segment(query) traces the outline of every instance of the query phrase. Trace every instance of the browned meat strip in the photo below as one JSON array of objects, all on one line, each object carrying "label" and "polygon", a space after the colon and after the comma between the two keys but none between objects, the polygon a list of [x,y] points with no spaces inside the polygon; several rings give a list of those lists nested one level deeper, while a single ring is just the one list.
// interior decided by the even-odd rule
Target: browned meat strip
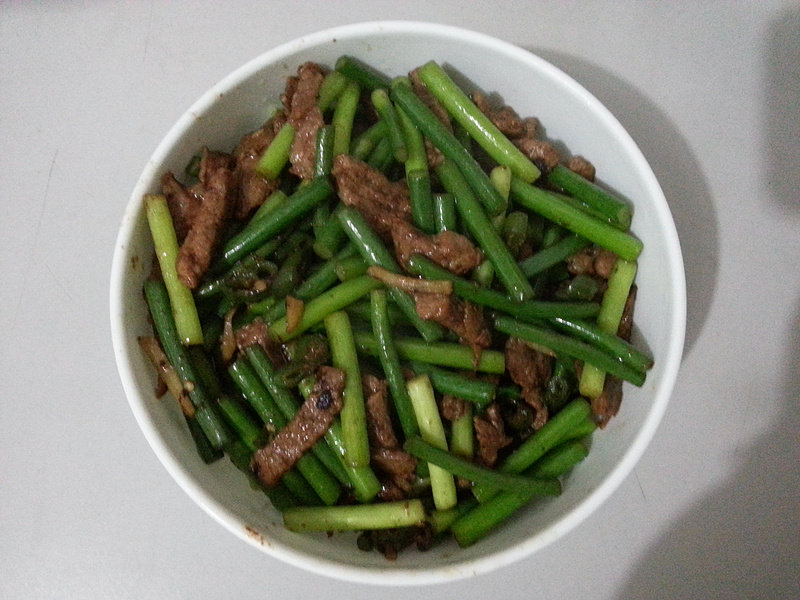
[{"label": "browned meat strip", "polygon": [[590,401],[594,421],[602,429],[607,425],[611,418],[617,414],[621,405],[622,399],[622,380],[608,374],[605,379],[604,386],[602,393]]},{"label": "browned meat strip", "polygon": [[546,173],[559,164],[561,160],[560,154],[550,142],[537,138],[539,127],[539,120],[534,117],[529,117],[521,120],[519,134],[518,136],[510,136],[514,144],[531,160],[535,163],[540,170]]},{"label": "browned meat strip", "polygon": [[255,172],[256,165],[264,151],[274,138],[276,133],[285,122],[285,117],[284,113],[279,113],[259,129],[243,137],[234,151],[236,181],[239,189],[235,210],[235,218],[244,219],[263,203],[268,196],[278,188],[279,181],[269,181]]},{"label": "browned meat strip", "polygon": [[578,155],[569,158],[565,166],[572,171],[580,175],[590,181],[594,181],[596,173],[595,168],[592,163],[583,157]]},{"label": "browned meat strip", "polygon": [[505,105],[498,107],[492,106],[484,94],[477,90],[472,92],[472,100],[476,105],[502,133],[510,138],[514,138],[521,137],[525,132],[525,127],[523,121],[512,107]]},{"label": "browned meat strip", "polygon": [[288,120],[296,130],[290,153],[291,172],[303,179],[310,179],[313,175],[314,165],[316,154],[316,139],[319,128],[324,125],[323,116],[317,105],[317,97],[324,75],[319,65],[312,62],[308,62],[301,65],[298,69],[298,74],[287,87],[283,97],[288,113]]},{"label": "browned meat strip", "polygon": [[589,246],[568,257],[566,263],[568,271],[574,275],[582,274],[607,280],[611,273],[618,257],[614,253],[596,246]]},{"label": "browned meat strip", "polygon": [[594,250],[592,247],[582,249],[566,259],[566,265],[569,272],[574,275],[583,274],[593,274]]},{"label": "browned meat strip", "polygon": [[235,340],[237,348],[240,352],[244,352],[246,348],[252,345],[258,345],[262,347],[275,365],[281,365],[284,359],[280,349],[277,344],[270,336],[268,326],[262,318],[259,317],[239,327],[235,332]]},{"label": "browned meat strip", "polygon": [[236,330],[236,338],[237,346],[242,352],[248,347],[254,345],[260,345],[266,349],[270,339],[268,327],[263,319],[257,318]]},{"label": "browned meat strip", "polygon": [[415,253],[423,255],[452,272],[462,275],[476,267],[483,259],[482,253],[463,235],[450,231],[445,231],[432,236],[423,233],[411,224],[411,201],[404,181],[389,181],[385,175],[364,162],[347,155],[341,154],[333,160],[333,175],[342,202],[357,209],[363,215],[367,222],[382,238],[391,240],[400,263],[405,264],[410,256]]},{"label": "browned meat strip", "polygon": [[221,169],[230,169],[232,166],[232,155],[224,152],[214,151],[204,148],[199,164],[198,173],[198,179],[202,184],[206,184],[215,173]]},{"label": "browned meat strip", "polygon": [[475,365],[479,362],[482,351],[491,345],[491,332],[484,318],[481,307],[451,295],[435,294],[422,292],[414,294],[417,313],[423,319],[434,321],[455,332],[462,343],[473,349]]},{"label": "browned meat strip", "polygon": [[286,82],[283,93],[281,95],[281,101],[286,110],[290,110],[292,98],[297,88],[299,81],[299,75],[293,75],[286,78]]},{"label": "browned meat strip", "polygon": [[368,434],[371,446],[382,448],[399,448],[399,442],[394,431],[389,411],[388,398],[388,387],[386,381],[372,375],[363,375],[362,380],[362,387],[364,392]]},{"label": "browned meat strip", "polygon": [[178,242],[182,244],[187,234],[195,215],[199,209],[201,200],[194,192],[186,188],[177,180],[172,172],[166,172],[161,179],[162,192],[166,199],[172,218]]},{"label": "browned meat strip", "polygon": [[447,231],[431,236],[420,231],[411,224],[411,208],[408,190],[404,181],[392,182],[383,173],[348,155],[340,155],[335,158],[332,173],[336,181],[339,195],[343,202],[358,209],[370,225],[383,239],[392,241],[399,262],[404,265],[411,254],[418,253],[426,256],[438,264],[457,274],[464,274],[482,262],[482,253],[465,237],[455,232]]},{"label": "browned meat strip", "polygon": [[201,198],[200,205],[194,213],[190,228],[179,250],[177,261],[177,270],[179,277],[184,284],[193,289],[198,285],[210,264],[213,253],[226,225],[232,202],[234,183],[234,177],[229,160],[224,160],[219,154],[203,149],[200,172],[203,178],[191,190]]},{"label": "browned meat strip", "polygon": [[370,442],[371,463],[375,468],[381,480],[382,490],[379,495],[384,500],[396,500],[404,498],[414,482],[417,463],[416,459],[401,448],[393,427],[389,406],[388,387],[386,381],[371,375],[364,375],[362,379],[362,387],[366,398],[365,403],[368,433]]},{"label": "browned meat strip", "polygon": [[522,120],[523,132],[520,137],[525,138],[530,138],[532,139],[536,137],[540,126],[540,122],[538,118],[534,117],[527,117]]},{"label": "browned meat strip", "polygon": [[442,398],[440,405],[441,417],[449,421],[454,421],[464,416],[468,413],[466,402],[463,400],[454,396],[446,394]]},{"label": "browned meat strip", "polygon": [[632,332],[634,311],[637,292],[638,290],[637,286],[634,283],[631,288],[624,307],[617,333],[618,336],[627,341],[630,341]]},{"label": "browned meat strip", "polygon": [[335,158],[332,173],[335,179],[339,196],[344,203],[359,210],[369,224],[382,238],[391,240],[400,263],[404,265],[411,254],[418,253],[426,256],[438,264],[457,274],[464,274],[482,262],[482,254],[466,237],[454,232],[446,231],[432,236],[422,233],[411,224],[411,208],[408,190],[404,181],[392,182],[383,173],[348,155],[340,155]]},{"label": "browned meat strip", "polygon": [[[591,400],[593,418],[600,428],[604,428],[608,423],[619,411],[622,400],[622,380],[607,374],[605,380],[603,391],[599,396]],[[635,301],[637,289],[634,284],[629,294],[623,312],[617,334],[620,338],[630,341],[632,330]]]},{"label": "browned meat strip", "polygon": [[473,419],[477,444],[477,458],[485,466],[492,467],[496,464],[499,452],[514,440],[505,434],[504,425],[500,413],[499,405],[492,403],[486,409],[482,415],[476,415]]},{"label": "browned meat strip", "polygon": [[373,229],[383,237],[389,237],[394,226],[400,221],[411,221],[411,208],[408,190],[404,181],[392,182],[384,174],[352,156],[342,154],[335,157],[332,169],[332,174],[335,180],[339,196],[344,203],[359,210]]},{"label": "browned meat strip", "polygon": [[431,236],[420,231],[411,224],[411,208],[408,189],[404,181],[391,182],[383,173],[348,155],[339,155],[334,160],[332,174],[335,179],[339,196],[346,205],[356,207],[370,225],[384,240],[392,240],[399,263],[404,265],[411,254],[418,253],[426,256],[438,264],[457,274],[464,274],[482,262],[482,254],[466,237],[451,231],[447,231]]},{"label": "browned meat strip", "polygon": [[390,232],[398,262],[403,265],[407,264],[409,258],[415,253],[425,256],[435,263],[456,274],[461,275],[468,273],[483,261],[483,254],[464,235],[451,231],[445,231],[432,235],[425,234],[416,228],[410,223],[397,220]]},{"label": "browned meat strip", "polygon": [[607,250],[600,248],[598,251],[593,263],[594,272],[597,277],[606,280],[610,277],[614,267],[618,258],[615,254]]},{"label": "browned meat strip", "polygon": [[553,358],[532,348],[520,339],[512,337],[506,341],[505,351],[506,367],[512,380],[522,388],[522,396],[525,402],[535,410],[534,420],[532,425],[534,429],[538,429],[548,420],[548,410],[543,401],[543,395],[544,389],[551,375]]},{"label": "browned meat strip", "polygon": [[529,159],[535,163],[540,170],[546,173],[559,164],[561,159],[560,155],[553,145],[545,140],[523,137],[515,140],[515,144]]},{"label": "browned meat strip", "polygon": [[173,172],[168,172],[163,175],[161,181],[162,191],[167,201],[173,221],[178,241],[182,243],[192,226],[197,215],[201,210],[204,189],[208,181],[213,181],[216,172],[220,170],[227,170],[231,168],[231,154],[211,151],[204,147],[199,166],[199,184],[187,188],[177,180]]},{"label": "browned meat strip", "polygon": [[414,482],[416,475],[417,460],[400,448],[378,448],[371,451],[371,463],[381,477],[382,490],[379,494],[383,500],[395,500],[404,498]]},{"label": "browned meat strip", "polygon": [[289,423],[277,433],[269,443],[255,452],[251,462],[251,467],[256,476],[267,486],[274,486],[280,479],[325,433],[342,407],[345,375],[341,370],[326,366],[318,369],[316,383],[311,393]]}]

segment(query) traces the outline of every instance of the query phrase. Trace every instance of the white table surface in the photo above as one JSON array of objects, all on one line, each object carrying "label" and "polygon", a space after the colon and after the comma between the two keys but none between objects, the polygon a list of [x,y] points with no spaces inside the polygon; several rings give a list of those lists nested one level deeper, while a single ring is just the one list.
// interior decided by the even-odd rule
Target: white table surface
[{"label": "white table surface", "polygon": [[[0,598],[374,598],[592,598],[800,598],[800,392],[800,6],[795,2],[437,2],[373,0],[369,2],[0,2],[0,391]],[[201,93],[234,68],[272,46],[315,30],[351,22],[382,19],[426,20],[464,26],[503,38],[540,54],[579,80],[613,111],[643,149],[661,183],[675,217],[686,260],[689,307],[686,351],[678,384],[662,425],[638,466],[600,510],[563,539],[526,560],[495,573],[446,585],[405,589],[349,585],[285,566],[233,537],[192,503],[160,465],[137,427],[117,377],[108,326],[108,278],[116,230],[136,178],[162,135]]]}]

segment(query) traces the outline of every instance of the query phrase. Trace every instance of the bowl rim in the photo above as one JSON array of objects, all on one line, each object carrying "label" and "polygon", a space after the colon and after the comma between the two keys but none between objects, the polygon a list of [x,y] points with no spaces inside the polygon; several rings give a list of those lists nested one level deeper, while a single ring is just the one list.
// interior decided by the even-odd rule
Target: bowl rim
[{"label": "bowl rim", "polygon": [[[486,573],[509,565],[542,549],[580,524],[610,496],[630,473],[650,442],[664,414],[675,384],[682,357],[686,322],[686,284],[679,239],[665,196],[653,172],[636,143],[609,110],[576,80],[533,52],[488,34],[456,26],[411,20],[389,20],[360,22],[323,29],[285,42],[256,56],[232,71],[203,93],[179,118],[157,146],[138,178],[125,209],[116,240],[111,269],[109,302],[112,342],[118,371],[128,403],[143,434],[160,461],[176,482],[206,513],[236,536],[275,558],[305,570],[350,582],[386,585],[417,585],[449,582]],[[192,478],[161,437],[157,426],[146,409],[131,369],[131,359],[126,342],[123,283],[128,265],[127,246],[141,212],[141,199],[160,165],[174,144],[192,124],[198,115],[204,113],[223,92],[246,80],[265,65],[275,63],[303,49],[342,39],[357,38],[378,33],[409,33],[463,40],[468,37],[471,45],[486,47],[534,67],[579,96],[629,150],[662,222],[671,225],[664,233],[668,248],[671,297],[674,307],[668,351],[660,359],[663,372],[660,387],[653,393],[651,409],[632,442],[607,477],[569,512],[528,539],[489,555],[458,563],[424,569],[393,567],[386,569],[344,564],[307,554],[276,540],[264,543],[247,534],[241,521],[226,507],[215,500]]]}]

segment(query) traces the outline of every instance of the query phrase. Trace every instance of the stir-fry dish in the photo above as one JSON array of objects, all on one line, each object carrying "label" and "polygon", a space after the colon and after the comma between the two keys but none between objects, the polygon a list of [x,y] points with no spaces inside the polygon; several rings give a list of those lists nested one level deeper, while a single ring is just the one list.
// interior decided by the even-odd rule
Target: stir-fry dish
[{"label": "stir-fry dish", "polygon": [[402,75],[381,73],[353,57],[343,56],[331,67],[305,62],[286,82],[279,108],[233,148],[200,148],[184,172],[163,174],[160,191],[143,198],[157,259],[143,288],[154,331],[138,341],[158,372],[158,395],[170,393],[178,402],[200,456],[209,463],[226,457],[244,473],[243,482],[265,493],[293,532],[355,531],[359,548],[377,550],[391,559],[409,545],[423,550],[452,535],[460,546],[470,546],[531,502],[560,494],[565,475],[587,456],[590,437],[620,410],[624,382],[641,387],[654,360],[631,343],[636,264],[643,245],[630,231],[632,207],[595,181],[595,167],[580,155],[563,156],[543,137],[536,117],[521,118],[513,107],[493,104],[487,91],[462,89],[435,60]]}]

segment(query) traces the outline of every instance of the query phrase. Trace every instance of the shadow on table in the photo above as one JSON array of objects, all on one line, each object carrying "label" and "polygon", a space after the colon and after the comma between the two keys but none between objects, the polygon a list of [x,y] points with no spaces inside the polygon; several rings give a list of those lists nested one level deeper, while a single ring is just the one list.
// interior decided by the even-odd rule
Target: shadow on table
[{"label": "shadow on table", "polygon": [[800,10],[793,8],[783,12],[772,23],[768,34],[764,70],[766,77],[762,87],[766,106],[762,141],[764,153],[767,157],[766,188],[770,191],[772,198],[780,207],[796,211],[800,210],[800,152],[797,147],[800,136]]},{"label": "shadow on table", "polygon": [[[673,599],[704,598],[745,598],[800,599],[800,471],[797,467],[800,462],[800,416],[798,409],[800,382],[800,307],[797,303],[788,323],[776,328],[775,333],[791,332],[785,347],[780,390],[781,413],[766,434],[742,447],[738,468],[725,483],[684,513],[649,549],[619,596],[623,600],[653,596]],[[780,209],[791,211],[794,219],[800,206],[800,156],[797,144],[800,133],[800,12],[791,8],[769,24],[762,87],[765,106],[762,143],[766,161],[753,161],[752,166],[765,165],[766,188]],[[732,402],[748,402],[748,392],[744,389],[741,397],[731,398]],[[758,382],[754,381],[753,391],[758,389]]]},{"label": "shadow on table", "polygon": [[[648,549],[618,596],[619,600],[631,600],[649,597],[677,600],[701,598],[724,598],[728,600],[767,598],[772,600],[800,598],[800,501],[797,494],[800,489],[800,447],[797,442],[800,423],[797,402],[800,383],[800,327],[794,326],[791,330],[782,376],[781,394],[782,412],[769,431],[754,442],[750,442],[732,458],[739,460],[738,468],[724,484],[690,508],[664,531],[659,539]],[[800,304],[792,315],[792,323],[800,323]],[[731,402],[748,402],[745,395]]]},{"label": "shadow on table", "polygon": [[[800,500],[800,471],[795,467],[800,461],[798,396],[800,385],[800,305],[796,305],[788,328],[790,335],[785,351],[779,399],[782,404],[780,416],[762,437],[742,444],[737,470],[724,483],[670,524],[647,550],[617,597],[622,600],[653,597],[674,599],[707,598],[800,598]],[[688,295],[687,353],[700,334],[713,296],[719,250],[718,229],[711,198],[703,176],[684,139],[664,114],[639,92],[614,75],[578,59],[545,51],[537,53],[577,78],[613,112],[636,140],[658,177],[674,215],[685,257]],[[768,164],[765,174],[767,190],[780,208],[796,211],[800,206],[800,155],[797,151],[800,126],[800,14],[795,8],[776,19],[768,33],[764,88],[765,109],[762,148],[767,160],[750,162],[751,167]],[[748,402],[748,391],[744,389],[741,397],[730,398],[731,402]]]},{"label": "shadow on table", "polygon": [[694,155],[686,140],[668,116],[650,99],[637,89],[614,74],[583,59],[549,50],[528,48],[533,52],[561,69],[578,81],[610,110],[630,134],[650,164],[662,188],[674,218],[684,257],[687,289],[687,326],[684,356],[688,354],[699,336],[707,317],[716,287],[719,238],[717,218],[706,180]]}]

